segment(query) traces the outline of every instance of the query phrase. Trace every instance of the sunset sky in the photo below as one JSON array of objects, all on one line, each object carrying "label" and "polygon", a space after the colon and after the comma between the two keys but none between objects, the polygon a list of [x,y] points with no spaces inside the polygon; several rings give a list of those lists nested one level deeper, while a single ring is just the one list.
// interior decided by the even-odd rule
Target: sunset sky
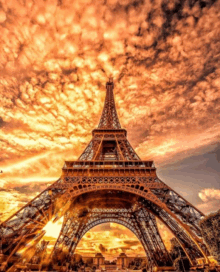
[{"label": "sunset sky", "polygon": [[[140,157],[145,160],[154,160],[159,177],[203,212],[207,214],[220,208],[220,50],[220,0],[205,1],[179,0],[58,0],[1,0],[0,5],[0,168],[4,173],[0,173],[0,220],[4,220],[59,178],[64,160],[73,160],[78,158],[91,138],[91,131],[97,126],[101,113],[105,96],[105,83],[112,75],[115,83],[115,99],[121,125],[128,130],[128,139]],[[143,250],[134,235],[123,227],[113,223],[99,226],[87,233],[76,250],[84,254],[101,251],[108,256],[116,256],[121,252],[126,252],[131,255],[138,254],[143,255]],[[171,236],[162,225],[161,230],[167,242]],[[58,233],[62,222],[57,222],[56,227]]]}]

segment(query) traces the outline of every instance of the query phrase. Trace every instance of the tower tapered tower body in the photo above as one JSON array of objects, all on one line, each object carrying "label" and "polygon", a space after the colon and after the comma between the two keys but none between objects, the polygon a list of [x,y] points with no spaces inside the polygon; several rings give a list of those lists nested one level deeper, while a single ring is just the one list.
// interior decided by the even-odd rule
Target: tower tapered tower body
[{"label": "tower tapered tower body", "polygon": [[77,161],[65,161],[60,179],[48,188],[2,224],[0,231],[5,270],[11,265],[13,257],[23,248],[27,247],[28,242],[32,240],[32,247],[39,242],[44,233],[43,228],[47,222],[53,218],[57,219],[64,215],[62,228],[51,256],[58,250],[66,251],[69,255],[73,254],[79,241],[88,230],[97,225],[106,222],[115,222],[123,225],[130,229],[138,238],[144,247],[150,266],[157,267],[172,266],[172,261],[160,235],[157,226],[156,217],[160,219],[171,231],[177,239],[189,259],[192,266],[197,266],[197,259],[204,258],[204,263],[208,264],[208,253],[202,238],[200,229],[198,224],[203,214],[158,178],[153,161],[142,161],[127,140],[127,131],[121,128],[114,101],[113,82],[106,83],[106,97],[104,107],[98,128],[93,130],[92,139]]}]

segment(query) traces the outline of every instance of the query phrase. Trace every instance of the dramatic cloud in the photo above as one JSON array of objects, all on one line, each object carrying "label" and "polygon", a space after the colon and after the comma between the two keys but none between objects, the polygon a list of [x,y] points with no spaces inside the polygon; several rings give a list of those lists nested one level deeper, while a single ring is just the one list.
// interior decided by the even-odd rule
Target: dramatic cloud
[{"label": "dramatic cloud", "polygon": [[39,178],[51,176],[58,177],[64,159],[75,159],[79,156],[89,139],[91,131],[97,124],[103,103],[105,82],[110,75],[114,76],[116,84],[116,100],[122,125],[128,129],[130,138],[142,157],[153,159],[160,164],[176,155],[185,156],[193,150],[219,140],[219,78],[220,74],[219,61],[219,1],[214,2],[168,1],[137,1],[98,1],[95,5],[91,0],[79,1],[27,1],[22,3],[12,1],[2,1],[0,17],[1,41],[0,67],[1,71],[0,115],[1,161],[4,177],[15,179],[34,176]]},{"label": "dramatic cloud", "polygon": [[[220,141],[220,94],[219,90],[220,80],[220,19],[220,1],[160,0],[106,0],[93,1],[89,0],[74,1],[70,0],[32,1],[2,0],[0,7],[0,169],[0,186],[1,220],[5,219],[49,184],[59,178],[64,161],[77,159],[91,138],[91,131],[97,126],[103,105],[105,94],[105,83],[110,75],[114,77],[116,102],[121,123],[128,131],[128,138],[142,159],[154,159],[158,167],[187,157],[207,147],[213,146]],[[127,246],[123,243],[127,238],[121,238],[122,244],[115,243],[111,248],[117,252]],[[96,239],[90,232],[85,243],[88,249],[92,248],[92,238]],[[201,191],[201,199],[206,201],[211,196]],[[108,246],[99,240],[98,245]]]},{"label": "dramatic cloud", "polygon": [[208,202],[210,200],[216,199],[220,200],[220,190],[211,188],[206,188],[208,189],[204,189],[199,193],[199,197],[203,200],[201,201]]},{"label": "dramatic cloud", "polygon": [[207,188],[200,191],[198,195],[200,195],[199,196],[203,202],[199,205],[197,206],[206,213],[208,213],[219,210],[220,206],[220,190],[218,189],[211,188]]}]

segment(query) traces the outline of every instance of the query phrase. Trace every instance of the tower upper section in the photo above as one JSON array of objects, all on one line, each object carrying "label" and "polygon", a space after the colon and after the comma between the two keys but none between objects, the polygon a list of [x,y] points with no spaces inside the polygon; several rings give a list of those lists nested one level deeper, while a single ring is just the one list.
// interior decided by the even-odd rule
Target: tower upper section
[{"label": "tower upper section", "polygon": [[65,161],[63,169],[63,176],[70,175],[86,175],[90,173],[89,175],[103,175],[106,170],[110,176],[110,174],[115,175],[116,171],[123,173],[124,176],[126,171],[129,176],[132,171],[146,175],[146,171],[150,172],[155,171],[155,168],[152,161],[142,161],[130,144],[127,138],[127,131],[121,128],[115,105],[113,89],[114,89],[114,85],[112,81],[106,83],[106,95],[105,102],[101,118],[98,127],[92,131],[92,139],[78,159],[77,161]]},{"label": "tower upper section", "polygon": [[121,129],[121,126],[118,117],[114,99],[114,95],[113,91],[114,87],[114,84],[112,80],[108,80],[110,81],[106,83],[106,95],[104,107],[102,113],[102,114],[98,127],[98,129]]},{"label": "tower upper section", "polygon": [[114,94],[113,92],[114,86],[113,81],[109,80],[106,85],[106,95],[105,102],[102,114],[98,128],[94,129],[92,133],[93,137],[91,141],[79,158],[78,161],[97,161],[101,162],[114,161],[140,161],[140,159],[132,147],[127,139],[127,131],[124,129],[122,129],[117,115],[114,98]]}]

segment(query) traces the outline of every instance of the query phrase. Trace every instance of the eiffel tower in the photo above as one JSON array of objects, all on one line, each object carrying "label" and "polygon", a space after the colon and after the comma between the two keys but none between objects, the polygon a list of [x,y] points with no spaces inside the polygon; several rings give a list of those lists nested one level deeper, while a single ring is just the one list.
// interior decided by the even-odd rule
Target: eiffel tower
[{"label": "eiffel tower", "polygon": [[53,184],[0,225],[0,231],[3,266],[4,271],[10,269],[18,252],[25,252],[25,249],[36,246],[45,234],[44,227],[50,220],[57,220],[62,217],[64,218],[61,230],[50,257],[52,257],[58,249],[69,254],[73,254],[79,242],[85,233],[95,226],[107,222],[115,222],[128,228],[136,235],[145,250],[149,265],[162,271],[164,267],[171,267],[173,262],[165,246],[158,229],[156,218],[163,222],[174,235],[188,258],[192,267],[198,267],[198,259],[202,259],[205,265],[209,266],[209,254],[202,238],[199,222],[204,215],[195,207],[157,177],[154,161],[144,161],[139,158],[127,139],[127,131],[121,127],[116,110],[113,91],[114,83],[110,80],[106,84],[106,95],[104,107],[98,127],[92,131],[92,139],[80,157],[75,161],[65,161],[60,178]]}]

